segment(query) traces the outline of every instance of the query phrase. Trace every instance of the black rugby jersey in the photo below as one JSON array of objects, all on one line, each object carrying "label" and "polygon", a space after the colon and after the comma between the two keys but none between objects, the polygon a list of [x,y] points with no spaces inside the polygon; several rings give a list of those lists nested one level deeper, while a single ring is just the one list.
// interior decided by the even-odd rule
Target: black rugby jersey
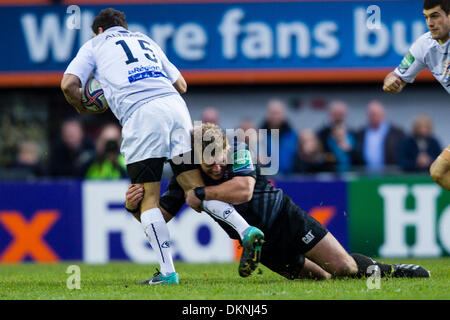
[{"label": "black rugby jersey", "polygon": [[[206,186],[217,185],[240,176],[250,176],[256,179],[252,199],[248,202],[233,206],[250,225],[257,227],[266,233],[273,224],[281,210],[283,198],[283,191],[273,186],[265,176],[261,175],[261,170],[258,164],[253,164],[250,152],[248,146],[244,143],[235,142],[233,149],[233,163],[227,165],[226,169],[223,176],[220,180],[214,180],[202,172],[202,176]],[[185,202],[183,189],[177,183],[175,177],[172,177],[165,193],[161,196],[160,201],[161,207],[171,214],[176,215]],[[211,216],[228,234],[232,239],[239,239],[238,233],[227,224]]]}]

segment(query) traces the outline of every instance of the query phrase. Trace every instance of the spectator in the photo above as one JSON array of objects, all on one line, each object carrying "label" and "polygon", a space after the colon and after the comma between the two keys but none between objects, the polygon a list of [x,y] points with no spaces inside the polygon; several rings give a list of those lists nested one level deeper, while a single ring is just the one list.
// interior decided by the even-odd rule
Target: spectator
[{"label": "spectator", "polygon": [[340,101],[334,101],[330,103],[328,115],[329,119],[329,123],[323,127],[318,131],[318,136],[326,152],[330,151],[328,147],[328,138],[331,134],[332,129],[335,125],[345,123],[347,115],[348,110],[346,102]]},{"label": "spectator", "polygon": [[317,135],[311,129],[305,129],[300,131],[298,140],[297,151],[294,157],[293,166],[293,172],[298,173],[315,173],[327,171],[333,171],[333,165],[329,162],[323,149],[323,147]]},{"label": "spectator", "polygon": [[415,119],[411,136],[406,137],[401,145],[399,153],[399,162],[402,169],[406,171],[427,172],[431,164],[439,155],[441,151],[441,146],[435,137],[433,137],[433,125],[431,120],[428,116],[420,115]]},{"label": "spectator", "polygon": [[[243,119],[240,124],[239,127],[241,129],[245,132],[252,135],[255,133],[257,134],[257,128],[255,123],[250,119]],[[244,137],[248,140],[244,141],[248,144],[248,142],[249,136]]]},{"label": "spectator", "polygon": [[249,119],[245,119],[243,120],[242,120],[239,126],[239,129],[242,129],[244,136],[242,137],[238,136],[239,140],[243,140],[246,144],[250,146],[252,144],[257,144],[258,138],[258,133],[256,124],[251,120]]},{"label": "spectator", "polygon": [[15,164],[13,168],[15,172],[17,178],[32,178],[41,177],[46,175],[46,171],[44,166],[41,161],[42,151],[40,146],[35,141],[29,140],[25,140],[20,142],[18,146],[18,150]]},{"label": "spectator", "polygon": [[368,121],[368,125],[357,132],[356,138],[356,148],[358,156],[357,163],[366,165],[366,169],[372,173],[379,173],[383,171],[386,165],[393,165],[397,164],[397,155],[400,144],[404,137],[404,134],[402,130],[389,122],[386,118],[384,106],[379,101],[373,100],[368,105],[367,111]]},{"label": "spectator", "polygon": [[205,108],[202,114],[202,122],[205,123],[209,122],[214,124],[219,125],[219,114],[216,108],[214,107],[208,107],[206,108]]},{"label": "spectator", "polygon": [[336,164],[336,168],[338,172],[345,172],[350,170],[355,157],[355,153],[354,149],[355,145],[355,140],[353,134],[348,131],[345,124],[341,122],[334,125],[331,130],[330,134],[327,139],[327,143],[328,149],[332,153],[334,160]]},{"label": "spectator", "polygon": [[246,143],[250,150],[252,155],[253,159],[252,159],[254,163],[261,163],[259,156],[258,137],[258,133],[256,125],[252,120],[248,119],[243,119],[240,124],[238,129],[240,129],[243,131],[238,131],[237,139]]},{"label": "spectator", "polygon": [[293,158],[296,151],[297,139],[297,134],[290,126],[286,118],[286,110],[285,105],[281,100],[273,99],[268,102],[265,120],[260,129],[267,129],[267,155],[272,158],[272,150],[277,150],[271,145],[272,139],[271,130],[278,129],[279,131],[279,135],[278,148],[279,152],[278,156],[279,160],[279,171],[283,174],[288,174],[292,172],[293,164]]},{"label": "spectator", "polygon": [[83,177],[83,169],[88,161],[92,159],[95,153],[95,147],[93,142],[89,138],[85,136],[81,121],[76,118],[71,118],[63,122],[61,126],[61,137],[53,146],[51,150],[50,167],[51,176],[64,177]]},{"label": "spectator", "polygon": [[92,161],[88,163],[85,176],[89,179],[115,179],[126,178],[127,176],[125,161],[123,157],[120,153],[121,132],[120,127],[114,124],[106,124],[102,129],[96,141],[96,156]]}]

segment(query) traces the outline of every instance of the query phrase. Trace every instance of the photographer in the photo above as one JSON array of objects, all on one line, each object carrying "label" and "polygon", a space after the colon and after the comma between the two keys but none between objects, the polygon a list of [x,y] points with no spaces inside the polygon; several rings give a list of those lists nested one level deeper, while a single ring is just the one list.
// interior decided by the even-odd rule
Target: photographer
[{"label": "photographer", "polygon": [[96,155],[87,167],[85,177],[88,179],[119,179],[127,177],[126,167],[123,156],[120,153],[119,145],[120,139],[120,128],[114,124],[107,124],[102,129],[96,143]]}]

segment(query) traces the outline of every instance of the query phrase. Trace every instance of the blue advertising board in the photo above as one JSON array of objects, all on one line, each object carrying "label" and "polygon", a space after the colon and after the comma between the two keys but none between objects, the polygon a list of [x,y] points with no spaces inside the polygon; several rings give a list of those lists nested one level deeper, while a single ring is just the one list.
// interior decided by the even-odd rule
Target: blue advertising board
[{"label": "blue advertising board", "polygon": [[305,181],[301,182],[295,181],[275,181],[276,187],[280,188],[302,209],[307,212],[326,227],[341,244],[344,248],[348,249],[348,224],[349,220],[347,200],[347,182],[338,180],[334,181]]},{"label": "blue advertising board", "polygon": [[[124,197],[129,181],[68,181],[63,181],[26,183],[28,182],[0,183],[0,263],[19,263],[24,261],[53,262],[72,260],[82,260],[88,263],[105,263],[112,260],[129,260],[140,263],[157,263],[156,256],[146,240],[142,227],[132,216],[124,210]],[[168,225],[173,243],[172,252],[175,260],[195,262],[221,262],[232,261],[240,257],[235,242],[229,239],[227,234],[205,213],[198,213],[184,206],[176,217]],[[346,183],[338,181],[328,182],[302,182],[276,181],[275,184],[291,196],[295,203],[308,212],[327,227],[343,245],[347,249],[347,196]],[[163,181],[162,191],[168,182]]]},{"label": "blue advertising board", "polygon": [[[129,29],[146,33],[159,43],[170,59],[186,76],[191,83],[238,82],[253,81],[270,82],[334,80],[346,81],[378,80],[389,70],[396,66],[416,38],[427,31],[420,1],[398,0],[381,1],[227,1],[158,3],[123,5],[114,5],[115,8],[126,13]],[[61,5],[2,7],[0,11],[0,20],[6,28],[0,28],[0,34],[5,50],[1,50],[0,69],[0,85],[27,83],[35,76],[41,75],[41,83],[57,84],[61,74],[82,44],[92,37],[91,23],[101,9],[110,5],[96,5],[68,6]]]},{"label": "blue advertising board", "polygon": [[13,183],[0,182],[0,263],[13,263],[23,261],[56,262],[60,260],[80,260],[82,256],[82,227],[81,212],[82,202],[80,189],[82,185],[77,181],[63,181],[59,182]]}]

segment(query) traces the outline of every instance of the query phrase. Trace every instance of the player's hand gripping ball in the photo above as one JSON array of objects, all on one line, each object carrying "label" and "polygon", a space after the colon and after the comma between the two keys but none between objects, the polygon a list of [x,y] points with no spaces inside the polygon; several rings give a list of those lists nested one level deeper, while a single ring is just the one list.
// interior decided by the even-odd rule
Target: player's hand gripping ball
[{"label": "player's hand gripping ball", "polygon": [[81,89],[82,99],[82,103],[84,107],[88,110],[95,111],[104,111],[108,108],[108,104],[104,95],[104,92],[99,83],[94,77],[90,77],[86,83],[85,87]]}]

